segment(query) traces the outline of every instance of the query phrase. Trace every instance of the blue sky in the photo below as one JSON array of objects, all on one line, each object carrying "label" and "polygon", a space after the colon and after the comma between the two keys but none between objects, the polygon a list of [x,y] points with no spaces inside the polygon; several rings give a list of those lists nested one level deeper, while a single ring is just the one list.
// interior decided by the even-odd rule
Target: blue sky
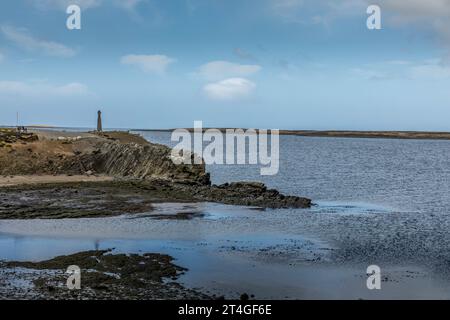
[{"label": "blue sky", "polygon": [[[105,127],[124,128],[168,128],[193,126],[193,120],[202,120],[207,127],[246,127],[292,129],[417,130],[450,130],[450,0],[380,0],[376,2],[361,0],[110,0],[20,0],[1,2],[0,10],[0,124],[15,124],[16,112],[20,114],[21,123],[87,127],[95,126],[97,109],[103,110]],[[82,30],[66,29],[66,9],[69,4],[79,4],[82,10]],[[367,6],[378,3],[382,11],[382,30],[367,30]]]}]

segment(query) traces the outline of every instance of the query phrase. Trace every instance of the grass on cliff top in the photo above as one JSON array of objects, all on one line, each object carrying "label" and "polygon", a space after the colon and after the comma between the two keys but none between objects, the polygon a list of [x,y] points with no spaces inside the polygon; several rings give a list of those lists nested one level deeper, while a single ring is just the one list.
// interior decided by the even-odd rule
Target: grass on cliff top
[{"label": "grass on cliff top", "polygon": [[123,131],[108,131],[106,132],[105,132],[95,133],[100,136],[111,140],[118,141],[121,143],[127,144],[130,143],[134,143],[142,145],[148,145],[150,144],[146,139],[141,136],[137,134],[133,134],[129,132]]}]

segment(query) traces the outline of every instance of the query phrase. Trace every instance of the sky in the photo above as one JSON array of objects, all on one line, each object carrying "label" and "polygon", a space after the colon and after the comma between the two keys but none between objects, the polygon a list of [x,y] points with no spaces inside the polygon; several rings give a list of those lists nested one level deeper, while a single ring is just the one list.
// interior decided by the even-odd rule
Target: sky
[{"label": "sky", "polygon": [[[324,130],[413,130],[450,131],[450,0],[241,0],[19,0],[0,2],[0,125],[15,125],[18,112],[20,124],[84,127],[95,127],[97,110],[102,110],[105,128],[161,128],[192,127],[195,120],[202,120],[205,127],[223,127]],[[81,30],[69,30],[66,26],[67,8],[72,3],[81,7]],[[367,9],[373,3],[381,8],[381,30],[369,30],[366,25]]]}]

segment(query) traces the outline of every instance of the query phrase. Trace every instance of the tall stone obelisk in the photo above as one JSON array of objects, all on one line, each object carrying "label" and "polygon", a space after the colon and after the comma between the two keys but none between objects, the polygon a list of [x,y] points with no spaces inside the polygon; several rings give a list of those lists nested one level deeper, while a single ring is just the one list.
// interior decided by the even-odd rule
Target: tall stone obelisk
[{"label": "tall stone obelisk", "polygon": [[102,123],[101,112],[99,109],[98,114],[97,127],[97,131],[100,132],[102,132]]}]

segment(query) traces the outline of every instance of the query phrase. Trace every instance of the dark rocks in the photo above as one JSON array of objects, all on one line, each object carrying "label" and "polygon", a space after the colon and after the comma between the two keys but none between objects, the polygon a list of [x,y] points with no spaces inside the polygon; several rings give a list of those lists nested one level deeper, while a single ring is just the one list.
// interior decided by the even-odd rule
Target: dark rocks
[{"label": "dark rocks", "polygon": [[214,202],[235,205],[251,206],[276,209],[281,208],[307,208],[311,207],[312,203],[310,199],[294,196],[286,196],[274,189],[268,189],[263,183],[257,182],[240,182],[228,183],[221,185],[193,185],[178,183],[169,183],[163,180],[149,180],[147,181],[134,181],[135,185],[145,188],[158,190],[158,192],[164,191],[168,197],[178,198],[187,201],[195,201]]},{"label": "dark rocks", "polygon": [[147,194],[147,192],[118,183],[110,182],[96,183],[75,183],[15,186],[0,188],[0,219],[53,219],[76,218],[92,218],[114,216],[124,214],[134,214],[147,212],[151,212],[153,208],[152,204],[159,198],[158,195]]},{"label": "dark rocks", "polygon": [[[129,299],[135,300],[146,299],[211,299],[211,297],[194,290],[187,289],[177,283],[166,281],[169,279],[176,280],[180,274],[188,270],[172,263],[173,258],[167,255],[154,253],[134,254],[115,254],[110,250],[80,252],[65,256],[59,256],[47,261],[35,262],[12,262],[0,263],[0,272],[3,270],[8,271],[2,277],[8,277],[8,273],[16,268],[28,269],[35,273],[33,282],[34,286],[26,295],[27,299]],[[67,275],[64,273],[69,265],[75,265],[81,268],[81,290],[68,290],[66,286]],[[14,289],[7,287],[0,289],[0,298],[20,297]],[[28,270],[12,275],[15,280],[27,274]]]},{"label": "dark rocks", "polygon": [[268,189],[263,183],[255,182],[236,182],[232,183],[228,183],[218,186],[214,185],[210,187],[202,189],[195,196],[206,201],[218,202],[228,204],[254,206],[266,208],[307,208],[311,206],[311,201],[310,199],[293,196],[286,196],[273,189]]},{"label": "dark rocks", "polygon": [[38,141],[38,136],[32,133],[19,132],[13,129],[0,129],[0,145],[3,146],[6,144],[10,144],[18,142],[20,143],[24,143]]},{"label": "dark rocks", "polygon": [[[215,202],[236,205],[247,205],[262,208],[305,208],[311,205],[311,200],[302,198],[286,196],[272,192],[263,185],[254,185],[245,183],[217,186],[180,184],[164,180],[117,179],[112,181],[56,183],[4,187],[0,188],[0,219],[52,219],[75,218],[90,218],[114,216],[124,214],[144,214],[150,218],[155,219],[186,220],[203,217],[202,212],[191,211],[179,212],[175,211],[169,215],[159,215],[153,211],[153,204],[164,202]],[[26,202],[22,201],[24,197],[28,198]]]},{"label": "dark rocks", "polygon": [[249,299],[249,298],[248,294],[244,293],[240,296],[240,300],[243,301],[248,301]]}]

